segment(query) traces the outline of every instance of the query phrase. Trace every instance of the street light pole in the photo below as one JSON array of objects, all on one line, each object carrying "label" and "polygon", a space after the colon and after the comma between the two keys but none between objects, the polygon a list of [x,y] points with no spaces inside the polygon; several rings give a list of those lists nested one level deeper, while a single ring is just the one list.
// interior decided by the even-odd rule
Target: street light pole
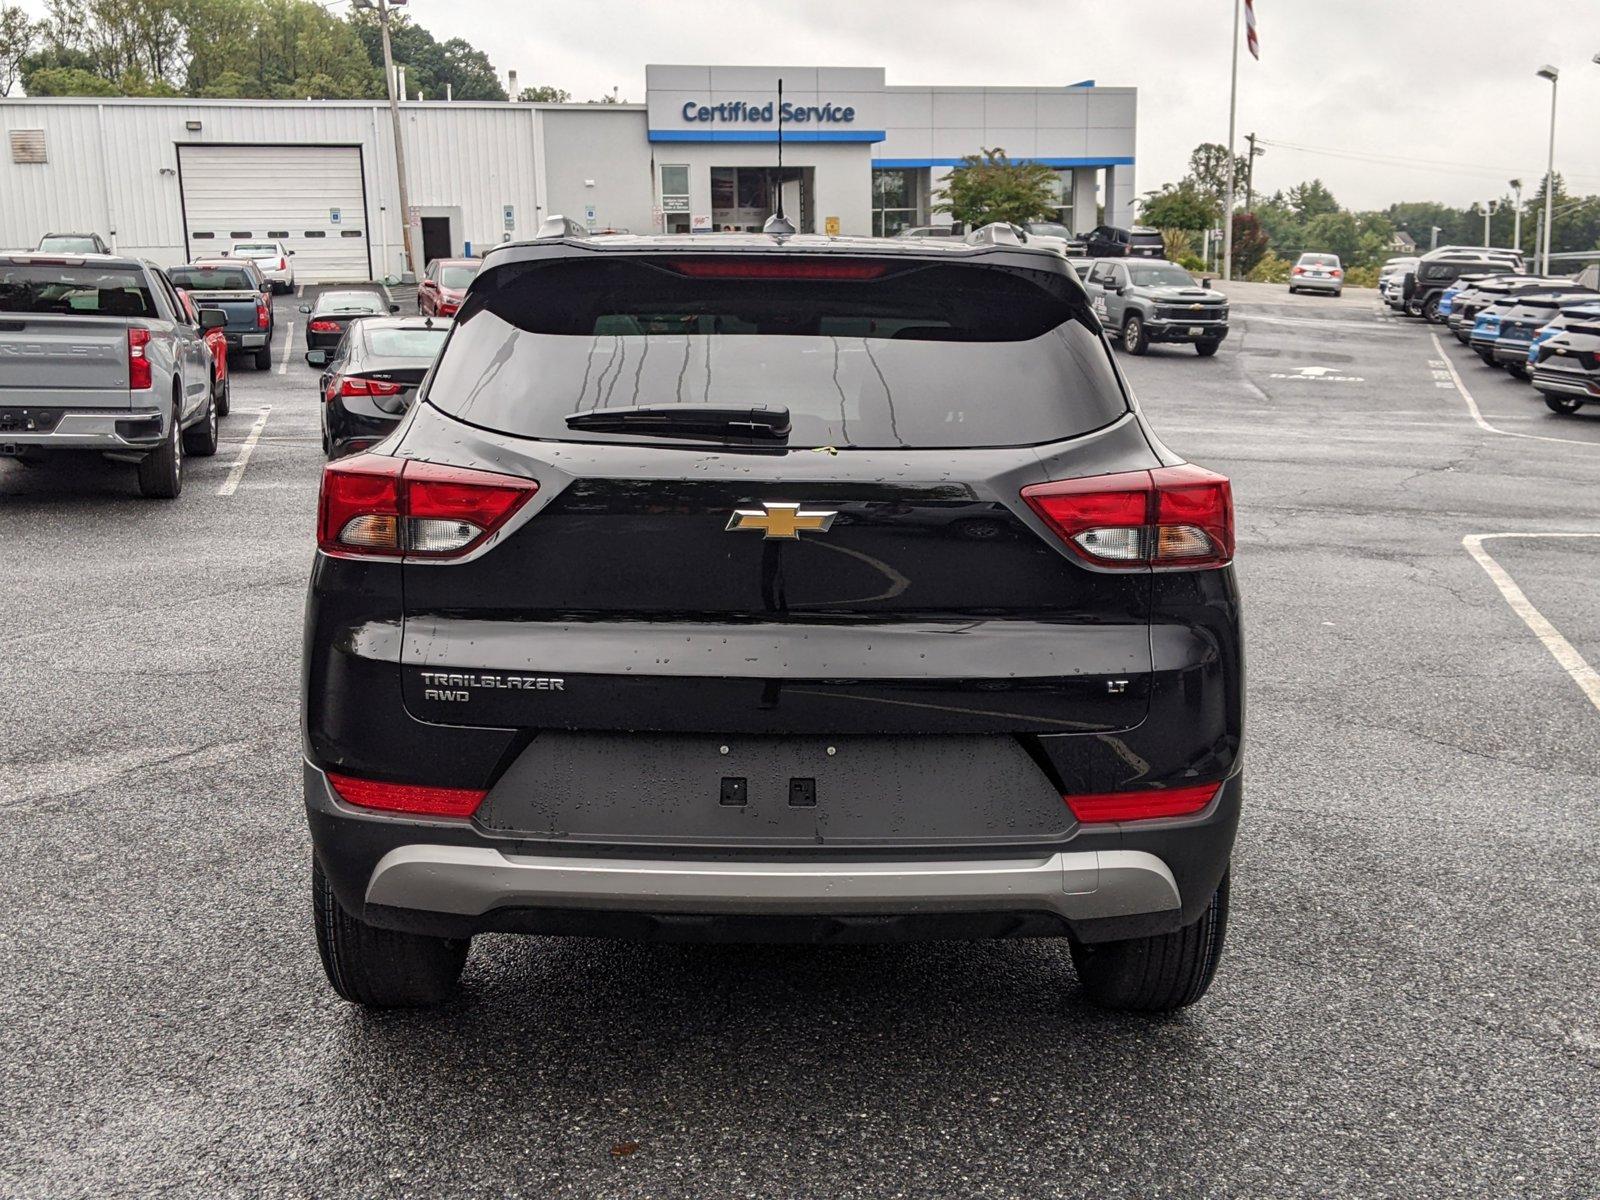
[{"label": "street light pole", "polygon": [[1513,179],[1509,181],[1509,186],[1513,189],[1515,206],[1514,213],[1514,227],[1513,248],[1521,253],[1522,190],[1523,186],[1521,179]]},{"label": "street light pole", "polygon": [[388,101],[393,131],[393,147],[398,180],[398,195],[402,221],[403,242],[407,266],[415,279],[421,277],[410,221],[410,206],[400,113],[397,100],[395,69],[392,56],[390,37],[390,7],[394,0],[377,0],[381,31]]},{"label": "street light pole", "polygon": [[1549,145],[1543,218],[1543,226],[1541,274],[1548,275],[1550,262],[1553,197],[1553,173],[1555,138],[1557,86],[1559,71],[1555,66],[1546,65],[1537,72],[1538,76],[1549,80],[1552,86],[1551,95],[1551,111]]},{"label": "street light pole", "polygon": [[1231,280],[1232,262],[1233,224],[1232,217],[1235,198],[1235,160],[1234,153],[1237,95],[1239,30],[1242,0],[1235,0],[1235,7],[1232,36],[1232,56],[1229,122],[1227,148],[1227,184],[1225,205],[1223,215],[1223,253],[1222,276],[1225,281]]}]

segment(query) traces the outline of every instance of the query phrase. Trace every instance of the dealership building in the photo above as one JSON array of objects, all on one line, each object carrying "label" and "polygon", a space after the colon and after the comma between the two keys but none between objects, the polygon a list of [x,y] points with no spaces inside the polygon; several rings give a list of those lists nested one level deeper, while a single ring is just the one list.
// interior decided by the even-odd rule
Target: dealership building
[{"label": "dealership building", "polygon": [[528,104],[408,100],[400,110],[411,211],[401,212],[390,113],[384,102],[59,98],[0,99],[0,249],[31,248],[45,232],[99,232],[120,250],[170,265],[217,252],[235,239],[280,239],[295,251],[297,278],[306,282],[378,278],[404,272],[402,220],[409,219],[426,258],[481,251],[499,241],[531,237],[544,217],[560,213],[596,229],[699,232],[758,229],[779,198],[801,232],[881,235],[950,219],[932,211],[943,180],[963,156],[989,148],[1052,168],[1058,218],[1076,230],[1131,222],[1134,196],[1136,90],[1083,83],[1060,87],[949,87],[888,85],[882,68],[650,65],[644,104]]}]

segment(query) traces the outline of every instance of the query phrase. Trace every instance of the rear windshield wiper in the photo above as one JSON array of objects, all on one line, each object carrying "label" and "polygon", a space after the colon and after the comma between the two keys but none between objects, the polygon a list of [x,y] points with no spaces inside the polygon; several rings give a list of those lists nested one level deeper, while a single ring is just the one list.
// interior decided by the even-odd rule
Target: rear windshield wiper
[{"label": "rear windshield wiper", "polygon": [[646,434],[664,437],[693,437],[700,436],[767,441],[786,440],[791,430],[790,412],[786,407],[731,407],[674,404],[670,405],[623,407],[572,413],[564,419],[568,429],[585,431]]}]

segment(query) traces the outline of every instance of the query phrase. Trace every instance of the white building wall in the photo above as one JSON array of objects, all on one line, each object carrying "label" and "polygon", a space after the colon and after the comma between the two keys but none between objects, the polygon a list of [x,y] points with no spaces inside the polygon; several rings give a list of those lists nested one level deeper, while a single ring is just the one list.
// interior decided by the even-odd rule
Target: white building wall
[{"label": "white building wall", "polygon": [[[545,215],[561,215],[585,223],[588,207],[594,207],[596,227],[626,229],[634,233],[656,232],[653,214],[655,195],[644,106],[594,106],[587,108],[550,108],[541,112],[545,165]],[[532,229],[520,236],[532,236]]]}]

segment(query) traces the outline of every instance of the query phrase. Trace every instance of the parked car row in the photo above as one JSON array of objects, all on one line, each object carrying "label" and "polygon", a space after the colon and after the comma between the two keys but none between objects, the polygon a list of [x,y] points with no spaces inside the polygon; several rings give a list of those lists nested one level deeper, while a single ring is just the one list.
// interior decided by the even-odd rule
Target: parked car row
[{"label": "parked car row", "polygon": [[1525,269],[1522,255],[1516,250],[1463,246],[1443,246],[1420,256],[1411,265],[1397,268],[1384,294],[1385,303],[1395,311],[1435,323],[1442,322],[1440,307],[1445,292],[1463,276],[1523,273]]},{"label": "parked car row", "polygon": [[1529,381],[1553,413],[1570,416],[1586,404],[1600,404],[1600,289],[1592,271],[1581,277],[1538,277],[1515,272],[1461,275],[1440,297],[1436,309],[1459,342],[1469,346],[1485,364],[1508,371],[1515,377]]}]

